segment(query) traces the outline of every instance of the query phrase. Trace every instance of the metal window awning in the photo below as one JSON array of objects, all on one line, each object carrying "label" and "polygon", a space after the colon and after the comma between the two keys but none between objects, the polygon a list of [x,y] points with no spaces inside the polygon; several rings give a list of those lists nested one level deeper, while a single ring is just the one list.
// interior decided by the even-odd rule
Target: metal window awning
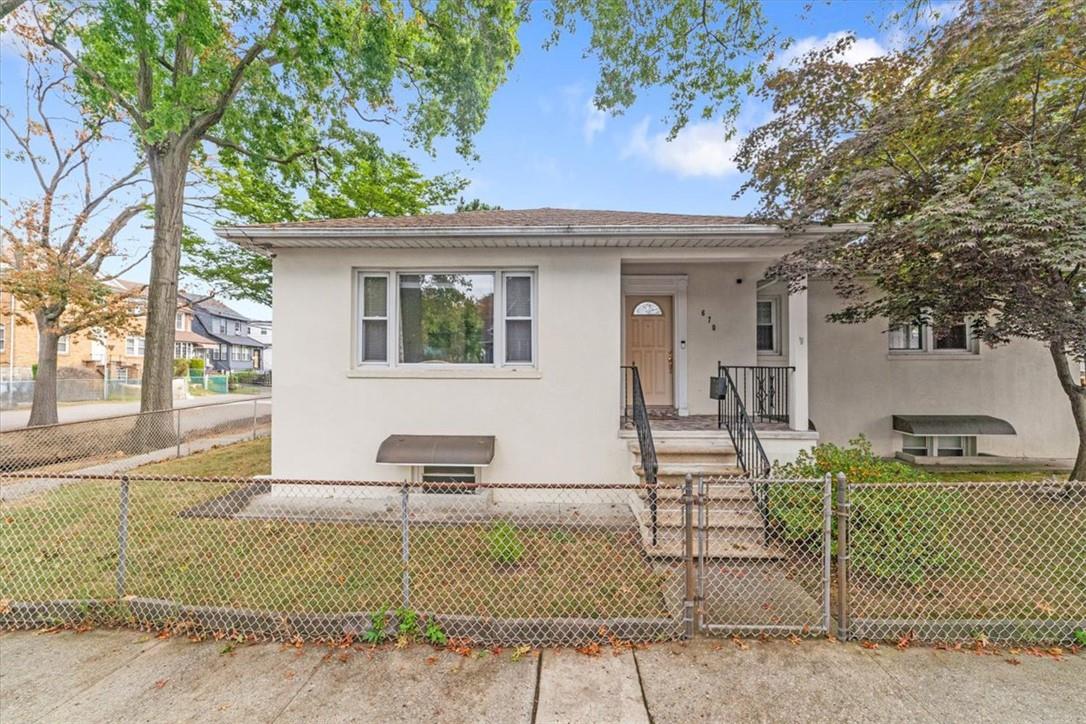
[{"label": "metal window awning", "polygon": [[376,463],[418,466],[427,465],[472,466],[480,467],[489,465],[494,456],[495,436],[467,435],[390,435],[381,444],[377,454]]},{"label": "metal window awning", "polygon": [[892,415],[893,431],[919,436],[960,435],[1015,435],[1016,431],[1010,423],[1002,419],[985,415]]}]

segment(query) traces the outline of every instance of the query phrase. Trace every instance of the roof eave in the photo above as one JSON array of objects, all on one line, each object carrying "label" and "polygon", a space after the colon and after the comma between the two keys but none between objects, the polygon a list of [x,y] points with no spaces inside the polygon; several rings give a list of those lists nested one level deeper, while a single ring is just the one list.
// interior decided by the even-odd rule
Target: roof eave
[{"label": "roof eave", "polygon": [[817,238],[832,233],[863,233],[869,228],[869,224],[841,224],[829,226],[812,226],[794,230],[785,230],[775,225],[757,224],[731,224],[727,225],[583,226],[533,226],[405,228],[258,228],[242,226],[226,226],[215,229],[216,235],[246,247],[265,250],[289,246],[289,240],[350,239],[364,240],[489,239],[495,238],[516,239],[564,238],[635,239],[777,236],[787,239]]}]

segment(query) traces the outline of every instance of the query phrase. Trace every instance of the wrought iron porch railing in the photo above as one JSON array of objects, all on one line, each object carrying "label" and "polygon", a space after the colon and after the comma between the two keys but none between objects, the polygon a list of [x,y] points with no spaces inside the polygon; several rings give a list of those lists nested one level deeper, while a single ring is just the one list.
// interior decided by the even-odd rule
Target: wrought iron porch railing
[{"label": "wrought iron porch railing", "polygon": [[657,486],[658,462],[638,369],[635,364],[621,366],[624,374],[623,391],[623,424],[632,422],[637,433],[642,474],[647,490],[650,508],[652,545],[657,546],[657,517],[658,511]]},{"label": "wrought iron porch railing", "polygon": [[[737,393],[744,403],[747,413],[755,423],[788,423],[790,418],[789,399],[789,388],[794,367],[788,366],[719,365],[719,370],[728,370]],[[718,413],[718,428],[723,426],[721,419],[722,409]],[[724,372],[718,371],[721,377]]]},{"label": "wrought iron porch railing", "polygon": [[735,450],[739,466],[751,480],[751,490],[762,521],[767,543],[770,529],[768,517],[768,478],[771,472],[771,465],[762,445],[743,398],[739,392],[729,367],[718,365],[719,374],[724,386],[723,394],[719,400],[719,411],[718,422],[720,427],[727,429]]}]

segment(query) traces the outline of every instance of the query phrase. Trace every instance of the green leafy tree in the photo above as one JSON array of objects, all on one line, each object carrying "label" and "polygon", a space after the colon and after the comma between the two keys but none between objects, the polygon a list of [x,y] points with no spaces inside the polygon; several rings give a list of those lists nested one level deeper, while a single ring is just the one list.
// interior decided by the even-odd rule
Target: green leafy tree
[{"label": "green leafy tree", "polygon": [[994,346],[1020,337],[1046,346],[1077,425],[1080,445],[1071,478],[1086,481],[1086,390],[1074,367],[1086,352],[1086,61],[1086,5],[1068,0],[1040,3],[1027,0],[967,0],[955,18],[936,27],[903,50],[851,67],[840,56],[852,39],[807,56],[799,66],[782,69],[766,82],[763,94],[773,105],[775,117],[743,140],[737,161],[752,176],[743,188],[761,194],[760,216],[794,227],[813,222],[867,222],[871,227],[863,236],[835,235],[785,258],[771,273],[798,288],[815,273],[831,279],[844,305],[828,318],[843,323],[883,319],[889,324],[919,320],[938,326],[968,318],[978,338]]},{"label": "green leafy tree", "polygon": [[265,170],[277,165],[279,177],[303,186],[305,175],[354,167],[363,132],[356,126],[372,121],[398,122],[409,141],[429,150],[437,137],[453,136],[459,153],[471,155],[471,138],[483,123],[490,96],[504,78],[518,48],[516,34],[523,12],[516,0],[372,0],[286,0],[219,3],[208,0],[113,0],[75,5],[54,0],[32,9],[42,40],[71,62],[88,115],[123,120],[147,164],[153,187],[154,224],[141,407],[146,411],[171,408],[173,326],[184,224],[183,211],[192,172],[212,163],[251,171],[255,180],[277,178]]},{"label": "green leafy tree", "polygon": [[484,211],[493,210],[501,210],[501,206],[491,204],[484,202],[477,198],[467,201],[461,196],[456,206],[456,212]]},{"label": "green leafy tree", "polygon": [[[321,173],[304,176],[297,183],[280,165],[267,165],[258,171],[246,164],[243,158],[232,154],[222,166],[205,172],[205,178],[216,188],[215,204],[219,212],[238,223],[278,223],[316,219],[421,214],[434,207],[449,204],[466,185],[466,181],[454,174],[426,177],[405,155],[385,152],[374,134],[361,134],[354,138],[350,153],[335,152],[335,162],[325,164]],[[218,294],[235,299],[247,299],[267,305],[272,303],[272,259],[230,243],[206,238],[191,229],[186,229],[182,243],[184,255],[182,273],[205,282]]]}]

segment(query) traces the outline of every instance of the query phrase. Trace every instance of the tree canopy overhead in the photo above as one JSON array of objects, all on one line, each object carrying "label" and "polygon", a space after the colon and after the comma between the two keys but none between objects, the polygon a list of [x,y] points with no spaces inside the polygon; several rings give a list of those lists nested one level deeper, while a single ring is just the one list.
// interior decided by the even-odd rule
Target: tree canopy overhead
[{"label": "tree canopy overhead", "polygon": [[955,17],[906,48],[853,67],[840,58],[850,39],[807,56],[799,66],[783,68],[766,82],[762,95],[773,103],[774,118],[743,140],[737,162],[752,175],[742,188],[760,194],[759,215],[791,227],[813,222],[868,221],[871,229],[859,238],[839,234],[790,256],[772,272],[799,287],[808,274],[828,275],[845,304],[831,319],[848,323],[879,319],[940,325],[968,319],[979,338],[995,346],[1019,337],[1037,340],[1047,346],[1075,417],[1081,442],[1073,477],[1086,480],[1086,392],[1068,358],[1086,356],[1086,60],[1086,5],[1070,0],[966,0]]},{"label": "tree canopy overhead", "polygon": [[174,318],[183,229],[183,211],[193,171],[209,166],[244,171],[246,183],[302,188],[315,176],[344,174],[373,155],[364,127],[369,122],[396,124],[410,143],[429,150],[438,137],[452,137],[460,154],[472,154],[471,138],[483,125],[491,95],[503,80],[518,49],[516,34],[524,8],[515,0],[297,0],[218,2],[211,0],[106,0],[86,6],[52,0],[29,11],[42,40],[71,63],[88,115],[125,121],[147,164],[154,191],[154,222],[142,410],[170,408]]}]

